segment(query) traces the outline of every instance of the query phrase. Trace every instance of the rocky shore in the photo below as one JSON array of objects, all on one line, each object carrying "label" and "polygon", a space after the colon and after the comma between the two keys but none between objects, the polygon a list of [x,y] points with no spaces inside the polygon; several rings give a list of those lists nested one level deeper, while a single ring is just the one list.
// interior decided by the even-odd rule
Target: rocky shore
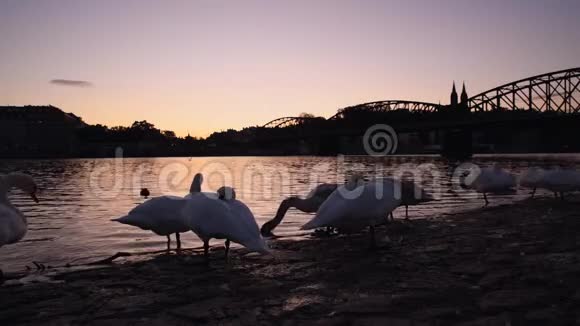
[{"label": "rocky shore", "polygon": [[229,261],[223,261],[223,247],[214,247],[209,266],[198,252],[185,252],[182,256],[157,254],[137,261],[121,257],[110,264],[79,271],[64,271],[52,277],[51,281],[21,285],[9,282],[0,288],[0,325],[30,324],[59,325],[79,324],[114,325],[159,324],[164,325],[218,324],[223,325],[501,325],[580,325],[580,205],[577,200],[564,202],[547,197],[501,206],[407,222],[397,222],[379,229],[377,234],[381,247],[373,252],[368,250],[368,234],[322,238],[306,237],[302,240],[279,239],[270,241],[275,257],[262,257],[240,249],[234,250]]}]

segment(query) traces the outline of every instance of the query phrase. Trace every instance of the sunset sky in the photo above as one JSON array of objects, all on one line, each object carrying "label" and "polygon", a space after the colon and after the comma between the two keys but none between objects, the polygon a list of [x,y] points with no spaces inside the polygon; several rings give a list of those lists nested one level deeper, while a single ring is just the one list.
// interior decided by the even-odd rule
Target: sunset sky
[{"label": "sunset sky", "polygon": [[51,104],[80,116],[87,122],[114,125],[128,125],[137,120],[148,120],[160,128],[174,130],[179,135],[206,136],[214,131],[260,125],[278,117],[295,116],[303,112],[329,117],[342,107],[375,100],[404,99],[448,103],[451,81],[466,82],[471,95],[514,80],[546,72],[580,66],[580,0],[427,0],[423,1],[353,0],[224,1],[220,0],[155,1],[133,0],[0,0],[0,105]]}]

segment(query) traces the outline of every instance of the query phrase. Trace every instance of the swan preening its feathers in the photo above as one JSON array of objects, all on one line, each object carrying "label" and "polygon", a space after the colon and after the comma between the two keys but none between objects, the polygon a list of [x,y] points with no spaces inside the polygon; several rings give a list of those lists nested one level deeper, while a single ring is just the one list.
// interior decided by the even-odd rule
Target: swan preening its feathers
[{"label": "swan preening its feathers", "polygon": [[168,236],[168,251],[170,247],[170,234],[175,233],[177,241],[177,249],[181,248],[179,233],[192,231],[203,240],[206,257],[208,253],[210,238],[226,239],[226,256],[228,251],[230,241],[238,243],[253,251],[268,253],[268,247],[260,235],[259,229],[253,215],[247,206],[235,198],[235,190],[230,187],[222,187],[215,193],[200,192],[203,179],[202,175],[197,173],[190,188],[190,193],[184,197],[168,196],[155,197],[137,206],[126,216],[112,220],[122,223],[139,227],[146,230],[150,230],[159,235]]}]

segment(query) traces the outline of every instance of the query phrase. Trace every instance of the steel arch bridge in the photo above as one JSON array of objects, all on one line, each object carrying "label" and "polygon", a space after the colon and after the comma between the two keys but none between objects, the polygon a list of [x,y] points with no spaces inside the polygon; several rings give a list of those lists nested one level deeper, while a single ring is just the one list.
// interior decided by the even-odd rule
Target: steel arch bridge
[{"label": "steel arch bridge", "polygon": [[472,112],[482,112],[498,110],[525,110],[543,112],[576,113],[580,113],[580,68],[573,68],[535,76],[509,83],[492,89],[474,96],[468,100],[468,106]]},{"label": "steel arch bridge", "polygon": [[[552,72],[530,77],[499,86],[476,95],[468,99],[468,107],[471,112],[485,112],[501,110],[518,111],[552,112],[569,114],[580,113],[580,67]],[[386,112],[402,110],[413,112],[436,112],[447,106],[439,104],[425,102],[401,100],[387,100],[360,104],[339,109],[337,113],[326,120],[339,120],[344,118],[345,113],[358,111],[371,112]],[[296,126],[308,121],[321,118],[299,117],[282,117],[269,122],[262,127],[270,128]]]},{"label": "steel arch bridge", "polygon": [[281,128],[300,125],[306,122],[318,120],[324,120],[324,118],[314,117],[281,117],[283,118],[278,118],[271,121],[262,126],[265,128]]},{"label": "steel arch bridge", "polygon": [[441,105],[439,104],[424,102],[401,100],[387,100],[385,101],[381,101],[365,103],[347,107],[339,110],[336,114],[329,118],[328,120],[337,120],[343,118],[345,113],[354,111],[375,112],[387,112],[401,110],[406,110],[412,112],[435,112],[440,109]]}]

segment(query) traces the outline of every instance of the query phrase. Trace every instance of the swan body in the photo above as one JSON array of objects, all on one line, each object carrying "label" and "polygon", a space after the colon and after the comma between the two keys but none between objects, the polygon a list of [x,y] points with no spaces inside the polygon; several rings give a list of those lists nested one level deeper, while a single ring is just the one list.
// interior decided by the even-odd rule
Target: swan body
[{"label": "swan body", "polygon": [[206,196],[202,193],[197,193],[190,196],[187,200],[186,213],[188,226],[198,237],[204,241],[204,248],[207,257],[208,245],[209,240],[213,238],[218,239],[224,239],[238,243],[250,250],[265,254],[269,253],[267,245],[261,236],[256,222],[253,215],[247,206],[234,198],[224,198],[218,195],[218,199]]},{"label": "swan body", "polygon": [[179,233],[190,231],[183,213],[188,200],[181,197],[173,196],[161,196],[152,198],[133,208],[127,215],[111,220],[124,224],[135,226],[145,230],[149,230],[158,235],[167,236],[168,240],[168,250],[170,250],[170,234],[176,233],[179,250],[181,246],[179,238]]},{"label": "swan body", "polygon": [[0,176],[0,247],[8,244],[12,244],[21,240],[27,232],[27,219],[16,207],[11,204],[7,196],[8,192],[11,188],[17,188],[29,194],[35,202],[39,202],[36,197],[37,185],[31,177],[25,174],[19,173],[11,173],[11,174]]},{"label": "swan body", "polygon": [[544,173],[541,188],[549,190],[555,193],[560,193],[561,197],[566,192],[580,191],[580,172],[575,170],[565,169],[553,169],[555,170],[550,170]]},{"label": "swan body", "polygon": [[497,165],[492,166],[494,167],[488,167],[480,169],[479,171],[475,170],[470,170],[466,180],[467,187],[484,194],[485,205],[489,204],[486,194],[491,193],[502,194],[500,193],[513,192],[516,182],[514,176]]},{"label": "swan body", "polygon": [[[322,227],[335,227],[342,230],[351,231],[356,231],[368,226],[374,231],[374,226],[380,224],[394,209],[400,205],[401,199],[396,197],[395,192],[395,187],[398,181],[391,179],[376,179],[363,184],[356,185],[348,184],[343,186],[339,186],[319,208],[315,217],[300,228],[304,230]],[[374,245],[374,236],[371,231],[372,245]]]}]

